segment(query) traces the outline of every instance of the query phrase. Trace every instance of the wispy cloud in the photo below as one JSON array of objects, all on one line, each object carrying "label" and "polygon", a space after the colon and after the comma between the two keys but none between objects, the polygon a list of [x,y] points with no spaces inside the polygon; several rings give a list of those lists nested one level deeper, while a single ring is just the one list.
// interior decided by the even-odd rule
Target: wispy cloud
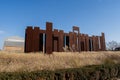
[{"label": "wispy cloud", "polygon": [[6,31],[0,30],[0,34],[4,34],[5,32]]}]

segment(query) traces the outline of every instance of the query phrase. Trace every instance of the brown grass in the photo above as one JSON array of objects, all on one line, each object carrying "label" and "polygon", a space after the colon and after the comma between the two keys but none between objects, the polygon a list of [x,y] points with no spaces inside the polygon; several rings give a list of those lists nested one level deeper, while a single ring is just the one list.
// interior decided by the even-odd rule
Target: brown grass
[{"label": "brown grass", "polygon": [[28,71],[43,70],[43,69],[48,70],[62,69],[67,68],[75,68],[87,65],[91,65],[102,64],[106,58],[111,60],[115,62],[116,63],[118,63],[120,60],[120,52],[106,52],[108,51],[104,52],[83,52],[79,53],[75,52],[77,53],[70,52],[64,53],[66,52],[60,52],[62,53],[55,52],[51,55],[45,55],[42,53],[28,53],[30,54],[20,53],[10,52],[0,51],[0,72],[13,72],[17,71],[15,72],[22,71]]}]

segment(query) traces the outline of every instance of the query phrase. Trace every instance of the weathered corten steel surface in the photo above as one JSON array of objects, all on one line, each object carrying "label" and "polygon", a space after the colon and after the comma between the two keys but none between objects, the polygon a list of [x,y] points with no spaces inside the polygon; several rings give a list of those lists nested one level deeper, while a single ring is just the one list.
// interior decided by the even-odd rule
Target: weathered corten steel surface
[{"label": "weathered corten steel surface", "polygon": [[33,32],[32,26],[28,26],[25,33],[25,50],[24,48],[25,52],[33,52],[32,49],[32,38],[33,40],[32,36],[32,32],[33,34],[32,30]]},{"label": "weathered corten steel surface", "polygon": [[72,50],[73,51],[74,44],[73,39],[73,32],[69,32],[69,46]]},{"label": "weathered corten steel surface", "polygon": [[96,42],[95,47],[96,45],[96,51],[99,51],[99,40],[97,35],[95,38]]},{"label": "weathered corten steel surface", "polygon": [[105,35],[106,34],[102,33],[102,40],[103,42],[102,45],[103,43],[102,50],[106,49],[105,42]]},{"label": "weathered corten steel surface", "polygon": [[105,37],[104,33],[101,33],[102,36],[100,38],[101,46],[101,50],[102,52],[105,48]]},{"label": "weathered corten steel surface", "polygon": [[63,51],[64,43],[64,32],[65,31],[61,30],[59,32],[59,38],[58,36],[59,42],[58,41],[59,45],[59,52],[63,52],[64,50]]},{"label": "weathered corten steel surface", "polygon": [[64,30],[60,30],[56,29],[53,30],[53,24],[50,22],[46,22],[46,30],[43,30],[38,27],[34,27],[34,29],[32,26],[28,26],[25,31],[25,47],[24,52],[28,53],[29,52],[41,52],[41,51],[46,53],[48,54],[52,54],[52,52],[64,52],[64,49],[66,45],[68,46],[68,50],[66,51],[74,51],[78,52],[85,51],[104,51],[106,50],[105,41],[105,34],[103,33],[101,33],[101,36],[94,36],[96,35],[90,36],[87,34],[80,33],[80,31],[79,27],[75,26],[73,26],[73,28],[72,32],[66,33],[64,33]]},{"label": "weathered corten steel surface", "polygon": [[95,47],[96,41],[95,40],[95,36],[92,36],[93,44],[93,51],[96,51],[96,45]]},{"label": "weathered corten steel surface", "polygon": [[54,29],[53,35],[54,33],[53,38],[53,51],[58,52],[59,51],[59,47],[58,44],[59,46],[58,39],[59,41],[58,36],[59,36],[58,29]]},{"label": "weathered corten steel surface", "polygon": [[78,34],[74,33],[74,38],[73,42],[74,40],[74,44],[75,50],[73,51],[77,51],[77,35]]},{"label": "weathered corten steel surface", "polygon": [[33,35],[36,35],[34,36],[33,37],[33,43],[34,47],[33,47],[35,52],[36,50],[38,53],[39,49],[39,43],[40,45],[39,40],[40,40],[39,37],[40,39],[39,34],[39,27],[34,27],[34,31]]},{"label": "weathered corten steel surface", "polygon": [[52,52],[52,44],[53,46],[52,41],[52,23],[47,22],[46,25],[46,52],[47,54],[51,54]]},{"label": "weathered corten steel surface", "polygon": [[80,37],[79,39],[80,35],[79,37],[80,33],[79,27],[75,26],[73,26],[73,32],[77,31],[77,34],[74,34],[74,38],[75,50],[76,52],[76,50],[80,52]]},{"label": "weathered corten steel surface", "polygon": [[89,51],[89,39],[88,35],[85,35],[85,39],[86,47],[86,51]]}]

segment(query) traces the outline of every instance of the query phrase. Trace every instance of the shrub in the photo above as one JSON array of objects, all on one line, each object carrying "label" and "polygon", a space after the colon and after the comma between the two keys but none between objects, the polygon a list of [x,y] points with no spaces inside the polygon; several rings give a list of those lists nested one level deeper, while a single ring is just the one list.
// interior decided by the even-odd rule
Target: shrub
[{"label": "shrub", "polygon": [[105,79],[110,80],[112,78],[116,77],[120,77],[120,64],[105,64],[101,65],[96,65],[88,66],[80,68],[63,69],[53,71],[43,70],[45,71],[40,71],[24,72],[4,72],[0,73],[0,80],[107,80]]}]

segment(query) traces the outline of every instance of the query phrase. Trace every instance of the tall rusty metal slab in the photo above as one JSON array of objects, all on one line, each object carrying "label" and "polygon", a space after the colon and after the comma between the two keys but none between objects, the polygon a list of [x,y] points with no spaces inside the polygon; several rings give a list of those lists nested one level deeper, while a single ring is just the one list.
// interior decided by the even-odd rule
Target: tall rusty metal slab
[{"label": "tall rusty metal slab", "polygon": [[106,50],[105,43],[105,37],[104,33],[101,33],[100,41],[101,45],[101,50],[104,51]]},{"label": "tall rusty metal slab", "polygon": [[81,34],[81,51],[84,51],[84,41],[83,34]]},{"label": "tall rusty metal slab", "polygon": [[52,54],[52,23],[48,22],[46,22],[46,53],[48,54]]},{"label": "tall rusty metal slab", "polygon": [[78,52],[80,52],[81,51],[80,46],[80,32],[79,30],[77,37],[78,35],[77,39],[78,37],[78,44],[77,42],[78,48]]},{"label": "tall rusty metal slab", "polygon": [[80,53],[80,47],[79,42],[80,44],[79,40],[80,42],[79,38],[80,40],[79,36],[80,32],[79,27],[75,26],[73,26],[73,32],[77,31],[77,39],[76,37],[77,45],[75,42],[76,46],[76,51],[79,51]]},{"label": "tall rusty metal slab", "polygon": [[96,51],[96,45],[95,36],[92,36],[93,44],[93,51]]},{"label": "tall rusty metal slab", "polygon": [[39,50],[39,39],[40,41],[39,36],[39,29],[40,31],[39,27],[34,27],[34,34],[33,38],[34,36],[33,40],[34,44],[33,43],[34,47],[33,45],[34,51],[34,52],[38,52]]},{"label": "tall rusty metal slab", "polygon": [[74,33],[74,38],[73,39],[75,47],[75,51],[77,51],[77,33]]},{"label": "tall rusty metal slab", "polygon": [[89,38],[87,34],[85,37],[85,38],[86,50],[87,51],[89,51]]},{"label": "tall rusty metal slab", "polygon": [[84,51],[86,51],[86,42],[85,37],[86,39],[85,34],[82,34],[84,46]]},{"label": "tall rusty metal slab", "polygon": [[26,53],[31,52],[32,52],[32,46],[33,46],[31,42],[32,42],[33,37],[33,33],[32,35],[33,31],[32,26],[27,26],[27,28],[25,34],[25,51]]},{"label": "tall rusty metal slab", "polygon": [[58,37],[59,37],[58,29],[54,29],[53,34],[53,51],[58,52],[59,50],[59,45],[58,47],[59,43]]},{"label": "tall rusty metal slab", "polygon": [[97,40],[95,35],[94,37],[94,42],[95,40],[94,45],[94,51],[97,51]]},{"label": "tall rusty metal slab", "polygon": [[31,43],[31,52],[34,52],[34,33],[33,35],[34,31],[33,28],[30,34],[32,35],[30,35],[31,37],[30,39]]},{"label": "tall rusty metal slab", "polygon": [[98,36],[98,51],[101,51],[101,42],[100,37],[102,36]]},{"label": "tall rusty metal slab", "polygon": [[84,51],[85,49],[84,37],[84,34],[81,34],[80,39],[82,40],[80,41],[81,47],[81,51]]},{"label": "tall rusty metal slab", "polygon": [[[29,44],[30,46],[29,41],[29,30],[30,26],[28,29],[28,26],[25,30],[25,44],[24,48],[25,46],[24,52],[29,52]],[[31,28],[32,28],[32,27],[31,26]]]},{"label": "tall rusty metal slab", "polygon": [[59,39],[58,37],[59,41],[58,44],[59,42],[59,52],[63,52],[64,42],[64,32],[65,31],[61,30],[59,32]]},{"label": "tall rusty metal slab", "polygon": [[78,39],[79,51],[80,53],[81,51],[81,34],[79,33],[78,37],[79,35]]},{"label": "tall rusty metal slab", "polygon": [[99,51],[99,43],[98,36],[96,36],[96,51]]},{"label": "tall rusty metal slab", "polygon": [[103,39],[101,35],[100,37],[100,45],[101,49],[100,49],[102,52],[103,48]]},{"label": "tall rusty metal slab", "polygon": [[80,37],[79,41],[80,39],[80,51],[82,51],[82,34],[79,34],[79,39]]},{"label": "tall rusty metal slab", "polygon": [[105,42],[105,34],[104,33],[100,33],[102,34],[103,42],[103,51],[107,50],[106,49]]},{"label": "tall rusty metal slab", "polygon": [[74,44],[73,39],[73,32],[69,32],[69,46],[71,49]]}]

